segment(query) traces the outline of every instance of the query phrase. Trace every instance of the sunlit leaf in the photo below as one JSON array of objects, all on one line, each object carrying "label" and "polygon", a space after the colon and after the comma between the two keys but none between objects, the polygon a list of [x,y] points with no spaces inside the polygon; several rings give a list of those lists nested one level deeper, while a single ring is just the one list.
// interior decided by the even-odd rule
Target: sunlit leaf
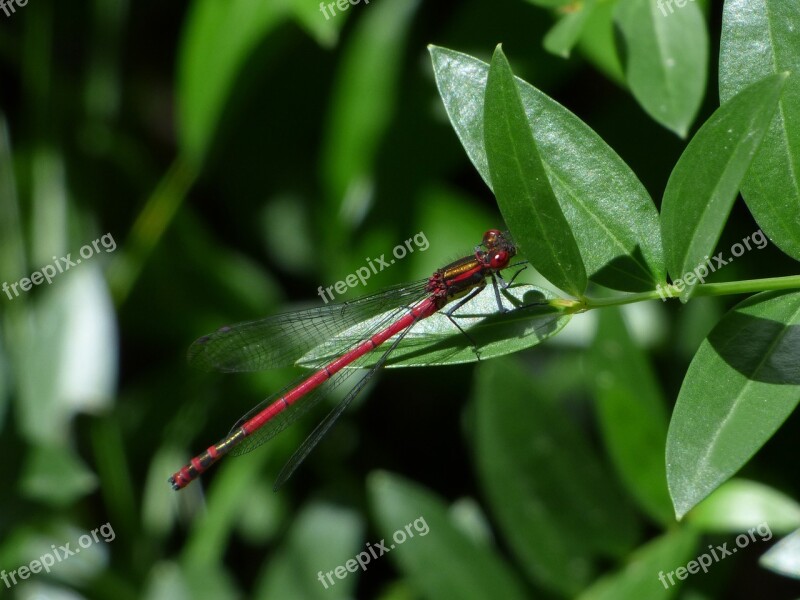
[{"label": "sunlit leaf", "polygon": [[66,507],[74,503],[97,487],[98,479],[76,455],[67,449],[55,447],[35,446],[25,463],[24,474],[21,484],[23,494],[29,499],[58,507]]},{"label": "sunlit leaf", "polygon": [[579,48],[582,54],[598,69],[607,77],[621,86],[625,86],[625,78],[623,66],[618,55],[617,46],[615,36],[614,11],[617,5],[613,2],[599,2],[588,17],[579,40]]},{"label": "sunlit leaf", "polygon": [[[340,31],[347,21],[350,11],[341,12],[335,8],[333,14],[327,2],[317,3],[306,0],[292,0],[291,9],[297,22],[323,47],[333,47],[338,40]],[[362,6],[368,6],[365,1]]]},{"label": "sunlit leaf", "polygon": [[800,530],[797,530],[778,542],[773,546],[763,555],[759,561],[760,565],[782,575],[800,580]]},{"label": "sunlit leaf", "polygon": [[[546,305],[534,304],[554,297],[552,293],[530,285],[515,285],[502,296],[505,308],[514,308],[506,294],[514,298],[522,307],[502,313],[498,311],[497,301],[492,289],[486,289],[453,314],[459,326],[470,336],[465,336],[442,311],[417,323],[403,339],[390,356],[386,366],[427,366],[473,362],[478,360],[472,341],[477,345],[481,360],[509,354],[538,344],[559,332],[571,320],[571,315]],[[386,315],[382,314],[347,330],[316,347],[296,362],[301,366],[319,368],[339,356],[356,342],[364,339],[365,332],[372,331],[375,324],[386,320]],[[374,364],[387,349],[389,342],[373,351],[359,366],[364,367]]]},{"label": "sunlit leaf", "polygon": [[[523,106],[550,183],[572,231],[580,232],[576,239],[589,278],[608,287],[630,291],[650,290],[665,278],[657,211],[651,199],[641,183],[614,151],[585,124],[566,109],[526,82],[516,79]],[[449,118],[467,154],[486,183],[492,187],[484,141],[484,99],[488,70],[487,64],[470,56],[440,47],[430,46],[436,82]]]},{"label": "sunlit leaf", "polygon": [[475,457],[477,468],[490,508],[511,548],[530,579],[562,595],[572,597],[590,581],[594,574],[593,560],[597,555],[616,556],[629,550],[635,540],[636,528],[631,511],[609,473],[583,435],[549,396],[548,384],[526,374],[510,359],[481,362],[474,391],[475,413]]},{"label": "sunlit leaf", "polygon": [[719,68],[720,99],[724,102],[767,75],[790,71],[794,74],[789,77],[768,131],[742,185],[742,195],[759,225],[774,243],[793,258],[800,260],[800,133],[800,43],[798,37],[798,24],[800,20],[800,3],[781,0],[725,0],[723,16]]},{"label": "sunlit leaf", "polygon": [[624,567],[619,571],[601,578],[579,596],[577,600],[603,600],[640,599],[657,600],[675,597],[683,582],[673,572],[676,567],[686,565],[695,555],[699,540],[698,535],[688,528],[683,528],[666,533],[643,546],[630,556]]},{"label": "sunlit leaf", "polygon": [[777,105],[785,79],[785,75],[773,75],[748,88],[719,108],[693,137],[673,170],[665,190],[661,210],[661,221],[667,267],[674,283],[687,286],[681,292],[681,300],[685,302],[698,282],[694,270],[703,268],[708,275],[706,264],[713,252],[737,195],[740,184],[766,132]]},{"label": "sunlit leaf", "polygon": [[665,525],[674,519],[667,487],[664,453],[667,435],[668,417],[662,392],[652,368],[643,352],[631,338],[618,310],[605,308],[597,314],[599,322],[591,353],[594,385],[598,416],[606,445],[616,468],[632,495],[649,515]]},{"label": "sunlit leaf", "polygon": [[676,516],[680,518],[740,469],[776,431],[800,401],[800,371],[797,360],[800,348],[800,292],[770,292],[756,295],[739,304],[718,323],[703,343],[692,361],[681,389],[671,420],[667,443],[667,476]]},{"label": "sunlit leaf", "polygon": [[505,220],[521,251],[536,269],[552,283],[575,296],[582,296],[587,283],[585,270],[575,239],[556,199],[529,126],[513,74],[499,45],[494,54],[486,85],[484,124],[484,133],[487,158],[497,200]]},{"label": "sunlit leaf", "polygon": [[567,59],[583,32],[587,22],[597,6],[597,0],[587,0],[575,6],[574,10],[567,11],[546,34],[543,40],[543,45],[547,51]]},{"label": "sunlit leaf", "polygon": [[763,535],[769,532],[769,536],[774,534],[787,533],[800,527],[800,505],[795,500],[773,488],[756,482],[740,479],[732,479],[723,484],[689,513],[687,520],[698,530],[711,533],[739,532],[767,523],[769,528]]},{"label": "sunlit leaf", "polygon": [[352,598],[363,571],[356,566],[356,571],[344,569],[337,571],[337,567],[344,566],[361,550],[364,533],[364,523],[361,515],[350,509],[334,505],[315,502],[307,505],[293,518],[288,536],[277,553],[265,562],[262,577],[254,597],[263,598],[302,598],[312,600]]},{"label": "sunlit leaf", "polygon": [[394,0],[365,6],[364,15],[350,37],[341,59],[336,86],[331,99],[329,122],[322,153],[322,171],[333,215],[351,227],[361,221],[371,201],[371,171],[381,138],[392,117],[406,35],[420,0]]},{"label": "sunlit leaf", "polygon": [[424,488],[389,473],[379,472],[371,475],[368,484],[371,509],[376,519],[380,535],[385,541],[389,557],[411,581],[418,593],[433,600],[458,598],[462,600],[482,600],[486,598],[520,599],[528,597],[514,572],[492,548],[480,545],[453,525],[443,501]]},{"label": "sunlit leaf", "polygon": [[652,0],[620,0],[616,8],[615,19],[624,41],[625,69],[626,79],[635,98],[651,117],[684,138],[701,104],[705,91],[708,67],[708,34],[701,10],[693,1],[676,8],[669,2],[656,2]]},{"label": "sunlit leaf", "polygon": [[182,39],[178,70],[178,114],[180,146],[192,166],[196,167],[201,163],[216,132],[221,114],[239,72],[252,52],[263,38],[286,18],[288,10],[288,0],[274,0],[266,3],[261,0],[197,0],[193,4]]},{"label": "sunlit leaf", "polygon": [[82,264],[59,275],[34,307],[29,316],[13,333],[24,336],[14,348],[16,376],[19,390],[18,405],[21,427],[27,436],[47,445],[57,445],[63,442],[70,419],[78,412],[96,413],[109,406],[113,400],[116,381],[118,343],[115,318],[108,290],[97,265]]}]

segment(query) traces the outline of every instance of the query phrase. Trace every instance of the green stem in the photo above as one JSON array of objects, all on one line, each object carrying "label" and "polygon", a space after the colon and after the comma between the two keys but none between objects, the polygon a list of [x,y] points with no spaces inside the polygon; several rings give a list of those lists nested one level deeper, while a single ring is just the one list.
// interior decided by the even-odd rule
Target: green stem
[{"label": "green stem", "polygon": [[[779,290],[800,289],[800,275],[790,276],[697,285],[693,293],[693,297],[702,296],[717,296]],[[670,298],[676,298],[680,297],[680,291],[673,285],[661,285],[657,290],[608,298],[588,298],[568,304],[565,308],[570,312],[575,312],[610,306],[615,306],[656,299],[661,299],[665,301]]]}]

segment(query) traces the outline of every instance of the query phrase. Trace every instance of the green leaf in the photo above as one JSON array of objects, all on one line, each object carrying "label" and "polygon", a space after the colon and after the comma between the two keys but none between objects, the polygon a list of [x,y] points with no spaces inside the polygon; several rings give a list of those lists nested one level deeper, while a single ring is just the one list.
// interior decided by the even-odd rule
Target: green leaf
[{"label": "green leaf", "polygon": [[20,218],[20,207],[15,176],[14,163],[9,129],[4,113],[0,110],[0,164],[5,165],[0,171],[0,239],[4,240],[0,248],[0,270],[5,278],[16,281],[27,274],[29,270],[26,263],[24,232]]},{"label": "green leaf", "polygon": [[610,308],[598,312],[598,326],[591,352],[593,379],[598,415],[604,441],[618,473],[636,501],[652,518],[665,525],[674,521],[667,485],[664,455],[668,425],[668,417],[663,396],[654,372],[644,353],[631,338],[619,310]]},{"label": "green leaf", "polygon": [[42,290],[40,301],[30,304],[31,309],[24,320],[15,321],[8,331],[9,353],[12,357],[18,392],[15,399],[20,432],[27,438],[49,446],[60,445],[74,415],[81,412],[101,412],[112,404],[117,377],[118,343],[114,310],[99,263],[86,261]]},{"label": "green leaf", "polygon": [[751,84],[768,75],[790,71],[794,74],[789,78],[770,127],[742,185],[742,195],[761,228],[776,245],[796,260],[800,260],[800,143],[800,45],[797,29],[800,18],[800,3],[781,0],[727,0],[724,6],[719,69],[720,98],[723,103]]},{"label": "green leaf", "polygon": [[[607,145],[583,122],[550,98],[524,81],[517,79],[518,88],[531,130],[550,183],[572,231],[581,232],[576,239],[587,272],[592,280],[611,288],[632,291],[649,291],[665,278],[657,211],[645,188],[615,152]],[[439,91],[451,122],[469,157],[486,183],[492,188],[484,141],[484,102],[488,65],[470,56],[435,46],[429,46]]]},{"label": "green leaf", "polygon": [[361,574],[360,568],[355,572],[345,570],[345,576],[341,579],[332,574],[330,580],[325,574],[343,566],[359,552],[364,533],[364,520],[357,512],[331,504],[313,502],[305,506],[293,520],[286,540],[267,561],[254,598],[301,598],[309,600],[339,599],[352,598]]},{"label": "green leaf", "polygon": [[573,597],[592,579],[594,568],[592,561],[596,555],[616,556],[627,551],[635,540],[636,528],[632,513],[613,477],[598,460],[596,451],[587,444],[585,436],[564,415],[554,398],[549,398],[551,386],[539,376],[535,379],[523,372],[512,359],[480,363],[474,392],[475,412],[475,459],[480,480],[490,508],[511,549],[531,579],[559,594]]},{"label": "green leaf", "polygon": [[675,284],[687,284],[681,292],[681,301],[687,301],[702,269],[708,274],[706,264],[718,241],[738,192],[739,186],[763,138],[776,107],[785,79],[785,75],[773,75],[746,89],[718,109],[701,128],[688,145],[672,172],[664,193],[661,221],[668,270]]},{"label": "green leaf", "polygon": [[742,467],[773,434],[800,402],[800,372],[797,366],[797,357],[800,353],[800,292],[770,292],[756,295],[739,304],[720,321],[703,343],[691,363],[679,394],[670,425],[667,443],[667,476],[676,516],[680,518]]},{"label": "green leaf", "polygon": [[707,498],[693,509],[687,518],[695,529],[705,532],[718,533],[738,532],[766,523],[770,524],[762,536],[789,532],[800,527],[800,505],[795,500],[771,487],[756,482],[739,479],[733,479],[724,483]]},{"label": "green leaf", "polygon": [[98,487],[98,479],[79,458],[67,448],[51,446],[35,446],[27,460],[23,469],[24,473],[21,485],[23,496],[48,505],[62,508],[72,505]]},{"label": "green leaf", "polygon": [[331,114],[323,146],[322,171],[332,210],[330,214],[344,217],[351,227],[364,213],[371,200],[371,171],[381,138],[392,117],[407,33],[420,0],[391,0],[368,6],[352,34],[342,56],[331,101]]},{"label": "green leaf", "polygon": [[454,525],[443,501],[421,487],[390,473],[378,472],[369,476],[368,487],[371,510],[376,519],[380,536],[384,538],[389,556],[412,583],[419,595],[432,599],[482,600],[486,598],[521,599],[529,597],[514,573],[491,548],[481,545]]},{"label": "green leaf", "polygon": [[699,109],[706,88],[709,39],[701,9],[692,2],[680,8],[673,8],[670,2],[658,3],[653,0],[620,0],[615,13],[615,20],[621,33],[624,45],[626,79],[635,98],[650,117],[684,138]]},{"label": "green leaf", "polygon": [[544,37],[543,46],[548,52],[567,59],[583,32],[587,22],[597,6],[597,0],[586,0],[560,18]]},{"label": "green leaf", "polygon": [[180,148],[193,168],[201,164],[216,131],[221,114],[239,72],[261,39],[282,22],[287,16],[287,0],[273,0],[266,2],[259,0],[197,0],[193,4],[182,39],[178,64],[178,123]]},{"label": "green leaf", "polygon": [[782,575],[800,580],[800,530],[797,530],[781,540],[769,549],[759,560],[760,565]]},{"label": "green leaf", "polygon": [[[605,576],[579,596],[577,600],[600,600],[645,599],[650,600],[667,599],[673,597],[680,588],[681,582],[671,571],[686,564],[694,557],[699,540],[698,535],[688,528],[682,528],[663,535],[648,543],[635,552],[619,572]],[[672,585],[668,576],[672,576]]]},{"label": "green leaf", "polygon": [[507,60],[499,44],[493,57],[486,85],[484,131],[487,158],[497,200],[505,220],[520,249],[534,267],[552,283],[575,296],[581,296],[586,288],[587,280],[580,253],[569,225],[562,212],[549,181],[528,123],[516,83]]},{"label": "green leaf", "polygon": [[579,48],[582,54],[599,70],[607,77],[621,86],[625,86],[624,70],[617,52],[617,45],[615,37],[614,17],[613,17],[616,6],[615,2],[599,2],[588,18],[579,41]]},{"label": "green leaf", "polygon": [[[444,313],[439,312],[417,323],[396,347],[387,363],[388,367],[428,366],[474,362],[478,360],[472,342],[479,348],[481,360],[509,354],[538,344],[557,333],[568,323],[572,316],[546,304],[536,305],[555,296],[551,293],[531,285],[515,285],[503,294],[504,307],[514,307],[508,300],[509,295],[522,307],[499,314],[495,295],[491,289],[484,290],[454,314],[459,325],[470,337],[465,336]],[[321,368],[350,348],[378,323],[385,322],[387,314],[381,314],[339,334],[316,347],[297,361],[297,365],[310,368]],[[372,366],[388,348],[383,344],[371,352],[359,363],[359,367]]]},{"label": "green leaf", "polygon": [[[321,47],[331,48],[338,42],[340,29],[346,24],[349,11],[339,12],[332,15],[328,6],[323,13],[320,3],[309,2],[308,0],[292,0],[291,8],[295,21],[309,33]],[[367,6],[366,2],[361,5]],[[326,1],[323,5],[328,4]]]}]

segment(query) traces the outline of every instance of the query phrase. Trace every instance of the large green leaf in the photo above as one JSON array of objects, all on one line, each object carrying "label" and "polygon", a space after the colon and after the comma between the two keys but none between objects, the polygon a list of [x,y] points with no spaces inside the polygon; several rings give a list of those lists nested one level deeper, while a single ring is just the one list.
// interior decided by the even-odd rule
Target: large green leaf
[{"label": "large green leaf", "polygon": [[699,109],[706,87],[709,39],[701,10],[693,1],[677,9],[670,3],[651,0],[620,0],[615,13],[615,19],[624,41],[626,79],[635,98],[650,116],[682,137],[686,134]]},{"label": "large green leaf", "polygon": [[682,528],[665,534],[643,546],[634,553],[620,571],[603,577],[578,597],[578,600],[624,600],[631,599],[664,600],[674,597],[681,585],[681,580],[672,573],[675,567],[686,565],[695,554],[699,540],[698,535],[688,528]]},{"label": "large green leaf", "polygon": [[766,137],[754,159],[742,186],[742,194],[754,217],[768,237],[780,248],[795,259],[800,260],[800,133],[800,8],[800,3],[781,0],[726,0],[724,8],[719,67],[720,97],[723,103],[749,85],[770,74],[792,71]]},{"label": "large green leaf", "polygon": [[405,39],[419,0],[395,0],[365,6],[364,15],[353,32],[343,53],[331,102],[329,123],[323,148],[322,171],[332,208],[330,214],[352,222],[366,213],[365,207],[371,200],[371,169],[381,138],[391,120],[402,61]]},{"label": "large green leaf", "polygon": [[261,39],[288,16],[289,0],[277,0],[266,2],[259,0],[195,0],[188,19],[181,46],[178,70],[178,108],[179,138],[182,151],[192,166],[200,165],[217,129],[219,118],[240,70]]},{"label": "large green leaf", "polygon": [[703,271],[708,275],[707,262],[718,241],[738,192],[739,186],[766,132],[780,96],[786,78],[783,74],[770,76],[746,89],[718,109],[701,128],[690,142],[673,170],[664,193],[661,211],[662,233],[668,270],[675,284],[685,283],[686,287],[680,291],[682,302],[687,300]]},{"label": "large green leaf", "polygon": [[680,392],[670,425],[667,443],[667,476],[676,516],[680,518],[742,467],[775,432],[800,402],[800,369],[797,364],[800,353],[800,292],[770,292],[756,295],[739,304],[720,321],[702,344],[690,366]]},{"label": "large green leaf", "polygon": [[[389,473],[379,472],[371,475],[368,481],[370,505],[389,556],[409,579],[419,595],[435,600],[450,600],[455,597],[461,600],[483,600],[487,598],[520,599],[529,597],[511,569],[491,548],[480,544],[455,526],[443,501],[424,488]],[[363,561],[373,561],[365,549]],[[376,553],[382,551],[372,544]]]},{"label": "large green leaf", "polygon": [[[592,280],[612,288],[630,291],[643,291],[651,289],[665,278],[657,211],[645,188],[618,155],[583,122],[556,102],[526,82],[517,79],[518,88],[530,127],[551,185],[572,231],[580,232],[576,239],[587,273]],[[451,122],[469,157],[486,183],[493,188],[484,143],[484,96],[489,66],[485,63],[467,55],[431,45],[430,50],[439,91]]]},{"label": "large green leaf", "polygon": [[668,425],[668,417],[663,396],[653,370],[644,353],[631,338],[619,310],[611,308],[600,311],[598,315],[599,322],[591,353],[594,386],[598,416],[605,444],[620,476],[638,503],[651,517],[664,524],[672,522],[673,518],[667,485],[664,455]]},{"label": "large green leaf", "polygon": [[[337,567],[344,565],[359,552],[364,533],[363,517],[355,511],[332,504],[314,502],[304,506],[300,513],[292,518],[291,527],[286,540],[276,553],[267,559],[261,581],[257,585],[258,592],[252,597],[263,598],[302,598],[306,600],[343,599],[352,598],[362,572],[360,568],[354,572],[345,570],[342,579],[336,576]],[[330,570],[335,572],[328,577]]]},{"label": "large green leaf", "polygon": [[800,579],[800,528],[789,535],[782,539],[768,550],[761,558],[758,562],[761,566],[788,577],[792,577],[796,579]]},{"label": "large green leaf", "polygon": [[693,527],[701,532],[720,533],[728,533],[741,532],[764,523],[768,523],[769,529],[761,535],[788,533],[800,526],[800,504],[792,498],[764,484],[741,479],[731,479],[723,484],[708,497],[691,511],[687,518]]},{"label": "large green leaf", "polygon": [[538,271],[558,287],[580,297],[586,288],[586,274],[575,239],[556,199],[529,126],[513,74],[500,45],[494,54],[487,81],[485,98],[484,129],[486,152],[495,194],[503,216],[521,251]]},{"label": "large green leaf", "polygon": [[589,19],[598,5],[598,0],[586,0],[560,18],[544,37],[543,45],[547,51],[564,58],[568,58],[573,48],[580,38]]},{"label": "large green leaf", "polygon": [[28,499],[58,508],[71,506],[98,487],[98,478],[70,448],[38,446],[33,448],[26,460],[23,477],[20,484],[22,495]]},{"label": "large green leaf", "polygon": [[333,15],[330,8],[325,5],[329,3],[314,3],[307,0],[293,0],[291,8],[296,22],[308,32],[323,47],[333,47],[339,39],[339,32],[346,22],[350,11],[341,12],[337,10]]},{"label": "large green leaf", "polygon": [[616,6],[615,2],[599,2],[591,12],[587,19],[579,43],[580,53],[607,77],[621,86],[625,85],[624,69],[618,54],[615,35],[614,14]]},{"label": "large green leaf", "polygon": [[591,581],[594,569],[593,560],[597,555],[618,556],[628,551],[635,539],[636,528],[632,513],[614,478],[602,464],[582,433],[563,413],[550,393],[551,386],[540,377],[532,378],[522,371],[512,359],[489,361],[480,365],[474,392],[475,412],[475,457],[478,473],[491,510],[509,545],[530,578],[556,592],[572,597]]},{"label": "large green leaf", "polygon": [[[534,304],[555,297],[551,293],[531,285],[515,285],[503,295],[504,306],[508,309],[514,307],[508,298],[509,294],[522,307],[500,314],[493,289],[486,289],[454,313],[454,319],[469,336],[464,335],[445,314],[439,312],[417,323],[396,347],[387,363],[390,367],[413,366],[427,366],[473,362],[478,360],[473,342],[477,345],[481,360],[512,353],[538,344],[559,332],[571,320],[571,315],[546,304]],[[386,322],[386,315],[382,314],[345,331],[316,347],[297,361],[298,365],[311,368],[320,368],[363,339],[376,323]],[[357,366],[364,367],[373,365],[388,348],[382,345],[367,355]]]}]

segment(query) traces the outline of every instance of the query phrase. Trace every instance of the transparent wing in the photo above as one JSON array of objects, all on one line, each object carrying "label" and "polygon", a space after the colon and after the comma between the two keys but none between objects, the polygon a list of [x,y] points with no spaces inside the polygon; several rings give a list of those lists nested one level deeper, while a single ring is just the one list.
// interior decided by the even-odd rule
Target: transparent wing
[{"label": "transparent wing", "polygon": [[361,391],[377,370],[383,366],[391,352],[394,351],[403,338],[414,326],[416,322],[400,333],[381,357],[366,373],[357,383],[345,397],[326,417],[303,442],[282,469],[274,485],[273,490],[277,491],[291,476],[319,442],[323,438],[354,399]]},{"label": "transparent wing", "polygon": [[[314,389],[295,401],[232,449],[230,454],[236,456],[248,453],[271,439],[294,422],[313,407],[317,405],[321,399],[343,384],[352,376],[360,371],[359,366],[369,360],[367,356],[362,356],[346,368],[338,372]],[[231,431],[236,429],[312,375],[309,373],[302,376],[277,393],[269,397],[252,409],[235,423]],[[405,308],[400,308],[386,315],[380,322],[375,324],[375,331],[383,328],[406,312]],[[363,378],[353,389],[360,390],[364,382]],[[396,337],[398,342],[410,327]],[[397,341],[392,341],[389,351],[396,347]],[[371,374],[378,366],[373,366],[367,374]],[[348,397],[355,392],[350,390]],[[354,346],[364,340],[359,340]]]},{"label": "transparent wing", "polygon": [[362,322],[394,309],[410,305],[424,296],[427,279],[391,287],[378,293],[348,302],[323,306],[275,315],[264,319],[223,327],[215,332],[197,339],[189,348],[188,361],[192,366],[208,371],[216,370],[226,372],[256,371],[292,365],[299,358],[323,342],[332,338],[341,332]]}]

